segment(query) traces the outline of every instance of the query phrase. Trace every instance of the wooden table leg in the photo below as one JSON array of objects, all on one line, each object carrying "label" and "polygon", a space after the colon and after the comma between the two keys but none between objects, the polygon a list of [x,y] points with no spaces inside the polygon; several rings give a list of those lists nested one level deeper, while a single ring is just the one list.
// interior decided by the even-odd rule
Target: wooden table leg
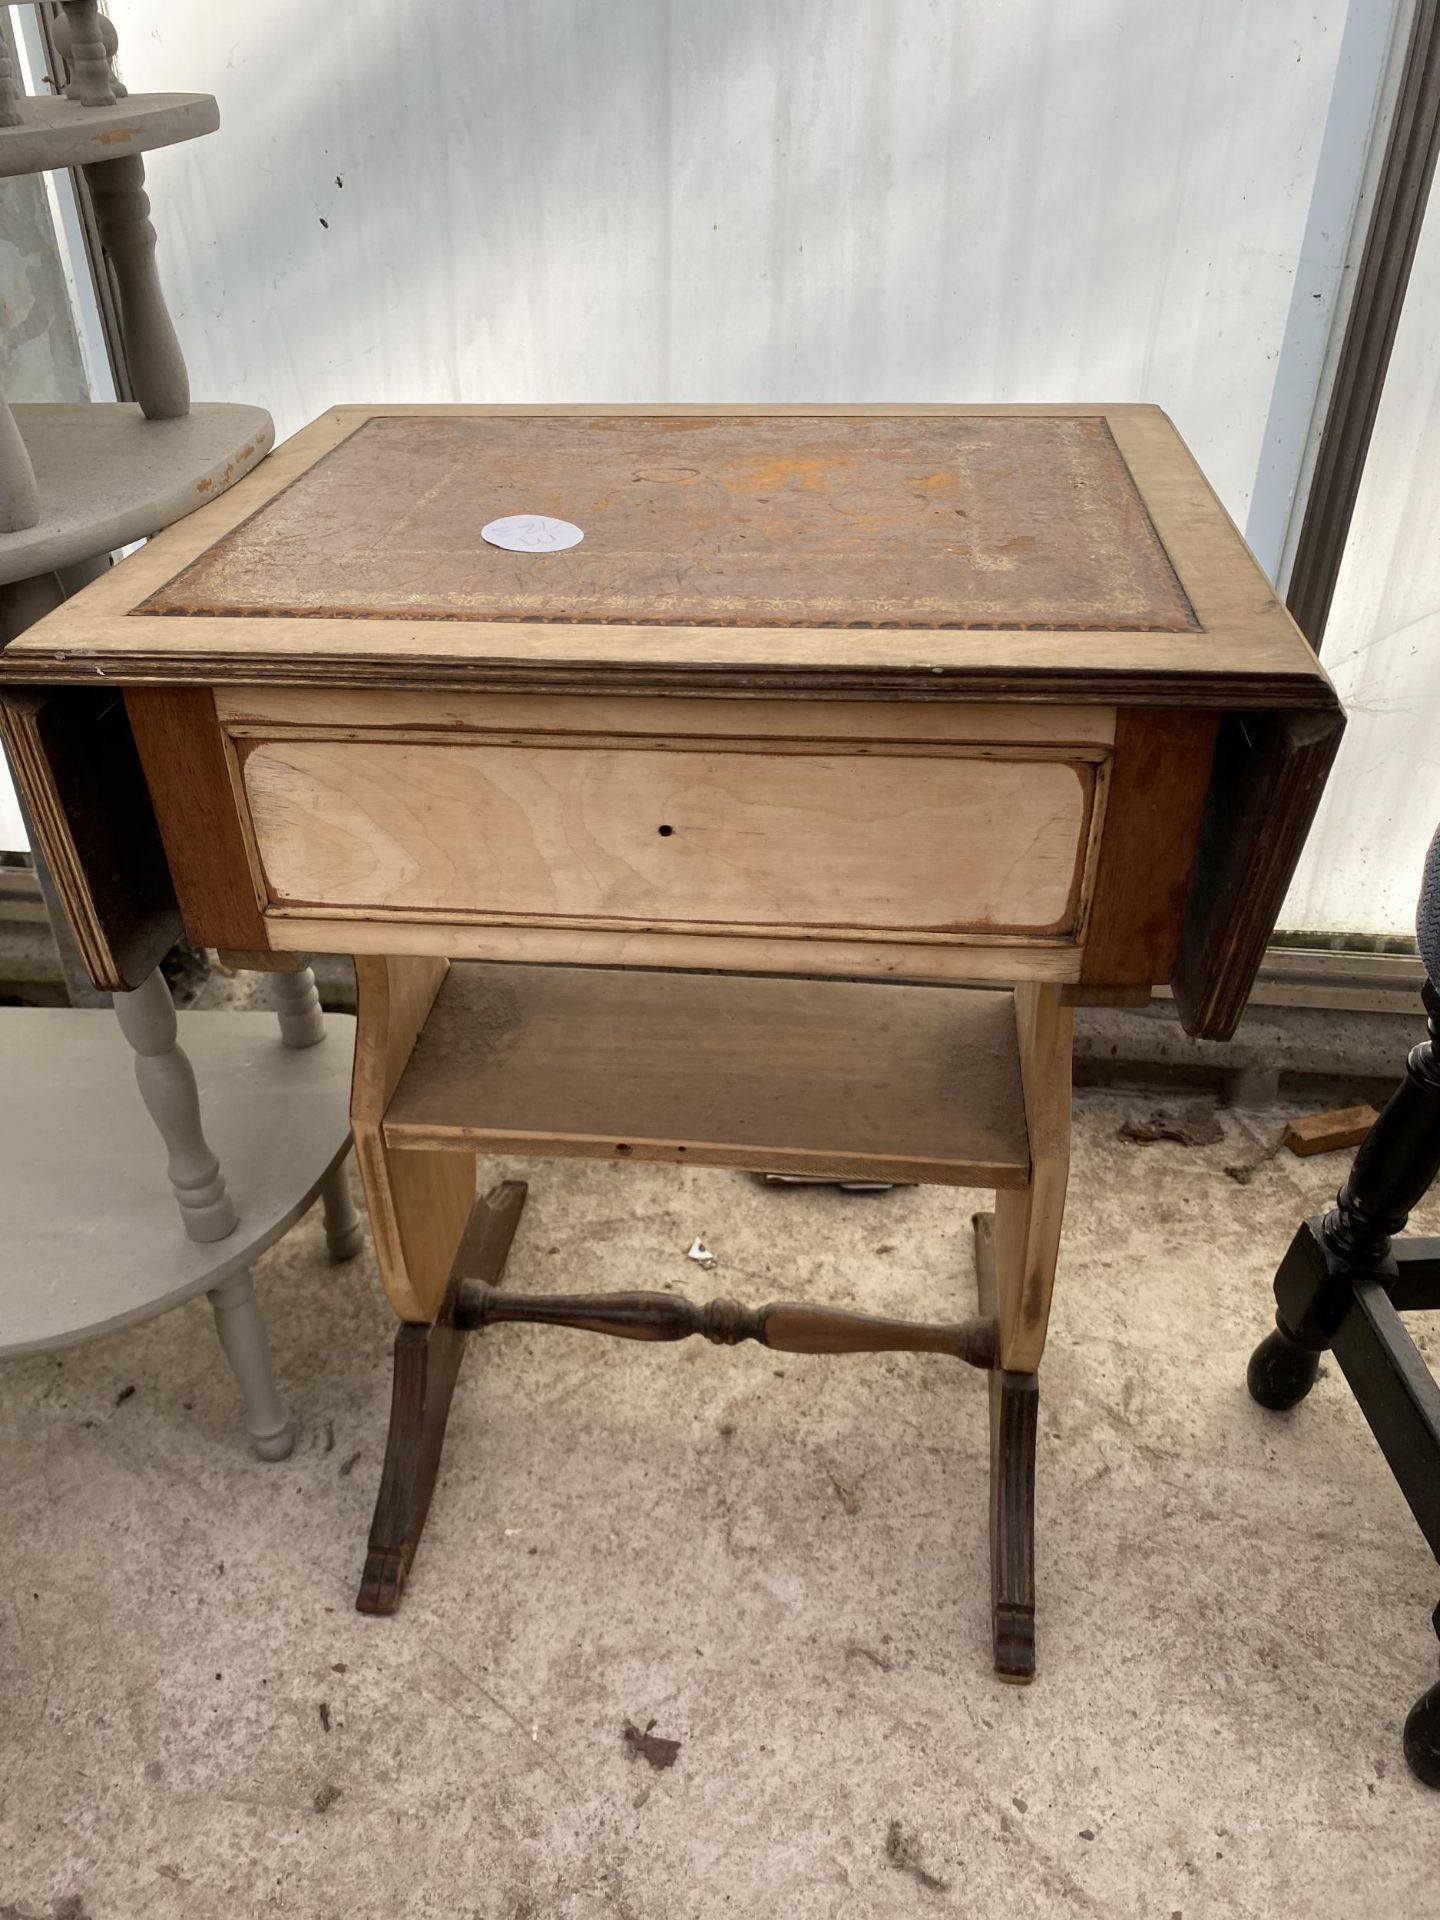
[{"label": "wooden table leg", "polygon": [[428,958],[356,955],[357,1021],[351,1104],[352,1130],[381,1281],[392,1307],[403,1322],[428,1323],[437,1317],[475,1198],[475,1156],[470,1150],[391,1148],[384,1137],[384,1117],[447,972],[448,961]]},{"label": "wooden table leg", "polygon": [[397,1608],[424,1527],[439,1468],[451,1400],[469,1334],[456,1324],[456,1308],[462,1281],[473,1280],[493,1287],[501,1277],[526,1196],[524,1182],[504,1182],[476,1203],[436,1317],[431,1323],[403,1323],[396,1334],[391,1414],[383,1469],[356,1606],[366,1614],[392,1614]]},{"label": "wooden table leg", "polygon": [[[1023,1685],[1033,1679],[1035,1668],[1034,1489],[1038,1410],[1037,1374],[995,1369],[989,1378],[990,1472],[990,1546],[993,1653],[995,1672],[1004,1680]],[[996,1312],[995,1216],[981,1213],[974,1218],[979,1309],[984,1315]]]},{"label": "wooden table leg", "polygon": [[1038,1404],[1038,1376],[996,1370],[989,1380],[990,1452],[990,1541],[994,1669],[1003,1680],[1019,1684],[1029,1683],[1035,1672],[1034,1494]]},{"label": "wooden table leg", "polygon": [[1053,985],[1025,984],[1015,990],[1016,1023],[1029,1142],[1030,1176],[1026,1187],[996,1193],[996,1215],[975,1217],[980,1311],[998,1318],[999,1364],[990,1381],[992,1618],[995,1671],[1008,1682],[1027,1683],[1035,1673],[1034,1488],[1038,1411],[1038,1368],[1045,1341],[1069,1170],[1073,1012]]}]

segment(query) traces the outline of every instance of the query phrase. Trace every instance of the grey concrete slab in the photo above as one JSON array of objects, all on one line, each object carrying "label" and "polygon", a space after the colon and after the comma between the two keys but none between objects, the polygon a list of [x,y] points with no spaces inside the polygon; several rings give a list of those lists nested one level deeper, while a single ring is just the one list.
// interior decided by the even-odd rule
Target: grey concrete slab
[{"label": "grey concrete slab", "polygon": [[[362,1619],[351,1606],[384,1441],[390,1328],[370,1259],[332,1270],[313,1215],[256,1268],[282,1385],[302,1428],[288,1464],[253,1468],[233,1448],[231,1389],[202,1304],[72,1353],[20,1360],[0,1370],[0,1480],[7,1518],[0,1643],[0,1912],[196,1920],[267,1913],[369,1920],[974,1915],[1204,1916],[1429,1915],[1440,1804],[1408,1778],[1398,1744],[1404,1710],[1435,1673],[1438,1573],[1334,1371],[1295,1415],[1266,1416],[1245,1397],[1244,1361],[1270,1315],[1269,1273],[1300,1215],[1325,1203],[1345,1159],[1265,1161],[1243,1187],[1225,1174],[1278,1134],[1285,1114],[1221,1112],[1224,1139],[1205,1148],[1123,1143],[1118,1125],[1155,1100],[1085,1092],[1041,1407],[1039,1678],[1017,1691],[988,1673],[984,1389],[978,1375],[930,1357],[794,1360],[752,1349],[640,1348],[539,1328],[492,1329],[469,1355],[428,1534],[398,1618]],[[507,1278],[517,1287],[667,1286],[746,1299],[811,1295],[901,1312],[956,1312],[972,1289],[968,1195],[936,1190],[857,1197],[667,1168],[508,1163],[534,1183]],[[657,1771],[623,1737],[651,1723],[679,1752]],[[698,1232],[720,1259],[708,1275],[684,1257]]]}]

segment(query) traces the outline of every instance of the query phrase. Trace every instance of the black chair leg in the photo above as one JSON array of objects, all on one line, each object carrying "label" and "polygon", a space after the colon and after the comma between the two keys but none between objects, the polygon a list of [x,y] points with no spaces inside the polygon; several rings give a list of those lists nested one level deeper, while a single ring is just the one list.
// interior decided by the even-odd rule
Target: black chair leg
[{"label": "black chair leg", "polygon": [[[1397,1246],[1391,1241],[1440,1172],[1440,998],[1428,983],[1424,991],[1429,1038],[1408,1057],[1406,1075],[1362,1144],[1332,1213],[1301,1225],[1275,1276],[1276,1328],[1253,1352],[1246,1375],[1250,1394],[1261,1406],[1281,1411],[1299,1405],[1315,1383],[1321,1354],[1331,1350],[1433,1551],[1440,1559],[1440,1392],[1399,1318],[1401,1309],[1440,1307],[1440,1243],[1432,1240]],[[1423,1783],[1440,1788],[1440,1687],[1439,1682],[1417,1701],[1405,1725],[1406,1762]]]},{"label": "black chair leg", "polygon": [[1404,1730],[1404,1750],[1406,1761],[1415,1777],[1431,1788],[1440,1789],[1440,1681],[1436,1681],[1416,1702],[1407,1718]]},{"label": "black chair leg", "polygon": [[1318,1376],[1320,1353],[1299,1344],[1277,1319],[1277,1327],[1254,1349],[1247,1370],[1247,1385],[1252,1398],[1260,1405],[1272,1411],[1290,1411],[1307,1396]]},{"label": "black chair leg", "polygon": [[[1407,1718],[1404,1731],[1404,1749],[1407,1762],[1413,1774],[1427,1786],[1440,1789],[1440,1681],[1436,1681],[1416,1702]],[[1432,1615],[1436,1633],[1440,1637],[1440,1604]]]}]

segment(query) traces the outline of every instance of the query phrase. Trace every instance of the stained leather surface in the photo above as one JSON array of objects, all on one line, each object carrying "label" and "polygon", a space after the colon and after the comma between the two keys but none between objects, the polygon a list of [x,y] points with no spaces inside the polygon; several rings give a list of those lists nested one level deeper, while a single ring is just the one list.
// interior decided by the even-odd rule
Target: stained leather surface
[{"label": "stained leather surface", "polygon": [[[1107,425],[1099,416],[398,416],[374,417],[136,610],[147,613],[719,625],[1194,631],[1198,625]],[[579,524],[585,541],[566,553],[508,554],[480,540],[486,522],[515,512],[553,515]]]}]

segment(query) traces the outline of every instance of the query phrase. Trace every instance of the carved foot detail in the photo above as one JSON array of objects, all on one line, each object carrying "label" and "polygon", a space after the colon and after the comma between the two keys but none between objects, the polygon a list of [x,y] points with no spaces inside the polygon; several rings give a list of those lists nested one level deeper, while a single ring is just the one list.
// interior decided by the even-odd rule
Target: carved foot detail
[{"label": "carved foot detail", "polygon": [[991,1502],[990,1532],[994,1666],[1001,1679],[1024,1685],[1035,1677],[1034,1489],[1039,1390],[1036,1375],[998,1371],[990,1375]]},{"label": "carved foot detail", "polygon": [[368,1549],[356,1602],[357,1610],[370,1615],[390,1615],[398,1610],[408,1572],[410,1555],[402,1548],[377,1547],[372,1543]]},{"label": "carved foot detail", "polygon": [[449,1410],[468,1336],[455,1320],[462,1278],[494,1281],[503,1269],[525,1199],[525,1183],[505,1182],[478,1200],[456,1259],[450,1283],[434,1323],[403,1323],[396,1333],[391,1413],[384,1464],[356,1606],[364,1614],[392,1614],[397,1610],[424,1527],[439,1470]]}]

